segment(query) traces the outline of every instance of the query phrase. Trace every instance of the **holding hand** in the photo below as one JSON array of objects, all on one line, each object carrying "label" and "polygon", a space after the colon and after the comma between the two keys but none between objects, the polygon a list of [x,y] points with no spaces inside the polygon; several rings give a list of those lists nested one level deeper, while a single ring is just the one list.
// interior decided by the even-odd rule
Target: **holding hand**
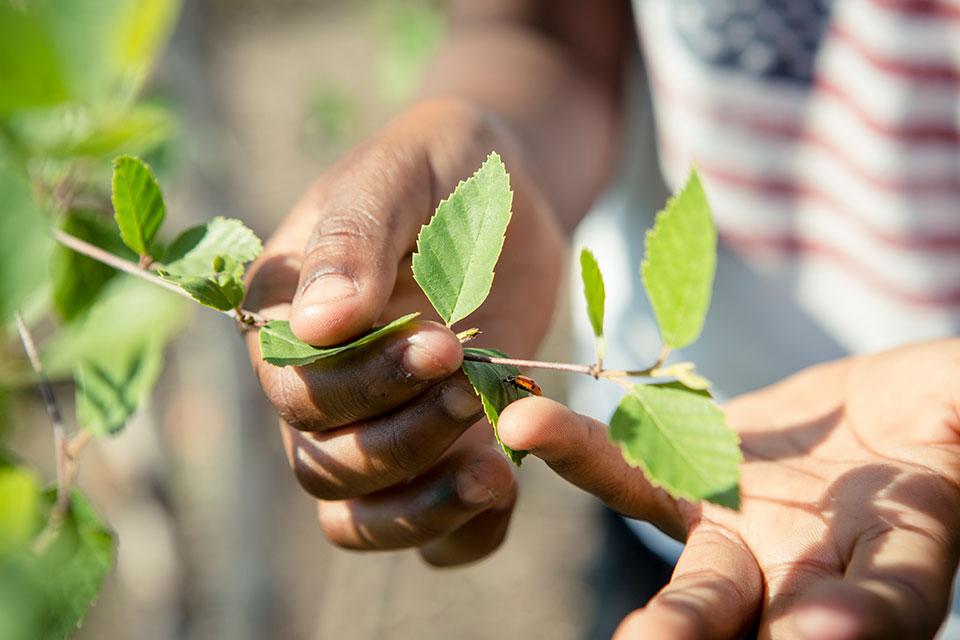
[{"label": "holding hand", "polygon": [[[290,464],[303,487],[318,500],[319,519],[325,535],[336,544],[353,549],[391,549],[417,546],[430,563],[449,566],[485,556],[502,542],[516,495],[516,482],[509,462],[491,445],[491,428],[478,422],[482,416],[481,404],[459,369],[463,352],[455,335],[442,325],[421,320],[370,344],[305,367],[279,369],[260,360],[253,331],[249,341],[252,359],[266,392],[282,417],[281,429]],[[544,335],[553,309],[564,250],[556,221],[526,175],[510,136],[469,105],[452,99],[423,103],[400,117],[329,170],[293,211],[266,246],[263,256],[254,267],[247,306],[269,318],[289,319],[296,337],[317,347],[342,343],[412,310],[436,317],[412,278],[410,261],[417,233],[433,212],[440,197],[473,172],[492,149],[510,158],[514,216],[489,299],[470,320],[484,329],[484,338],[517,354],[531,354]]]},{"label": "holding hand", "polygon": [[960,341],[944,341],[917,345],[869,357],[845,359],[806,370],[772,387],[737,398],[726,407],[728,422],[741,436],[745,461],[741,469],[742,506],[739,513],[708,504],[696,505],[674,500],[647,482],[640,470],[627,465],[603,425],[542,397],[522,400],[505,409],[499,424],[501,437],[510,447],[529,450],[564,477],[627,516],[649,520],[686,544],[671,581],[650,603],[623,620],[617,638],[739,638],[759,620],[760,637],[844,640],[859,638],[932,638],[945,615],[960,548],[960,398],[955,390],[960,374]]}]

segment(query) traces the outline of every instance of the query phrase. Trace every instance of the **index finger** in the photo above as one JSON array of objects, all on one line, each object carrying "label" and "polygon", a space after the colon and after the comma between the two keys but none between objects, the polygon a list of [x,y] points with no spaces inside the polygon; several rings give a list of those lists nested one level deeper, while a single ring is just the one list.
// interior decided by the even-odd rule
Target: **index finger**
[{"label": "index finger", "polygon": [[404,404],[438,381],[456,372],[462,361],[462,347],[454,334],[444,326],[430,321],[415,321],[370,343],[305,366],[278,367],[261,360],[256,332],[250,332],[248,343],[262,387],[284,421],[299,430],[322,431],[378,415]]}]

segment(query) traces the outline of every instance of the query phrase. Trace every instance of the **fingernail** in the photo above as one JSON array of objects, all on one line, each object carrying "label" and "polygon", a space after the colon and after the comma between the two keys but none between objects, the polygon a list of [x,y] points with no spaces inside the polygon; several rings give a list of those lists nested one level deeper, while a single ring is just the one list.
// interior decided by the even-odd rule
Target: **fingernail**
[{"label": "fingernail", "polygon": [[445,411],[449,416],[458,421],[465,421],[473,417],[479,417],[482,412],[482,405],[480,400],[477,395],[466,390],[459,386],[450,385],[443,390],[441,399],[442,405]]},{"label": "fingernail", "polygon": [[303,309],[313,306],[320,306],[356,295],[359,291],[355,279],[342,274],[333,273],[321,275],[308,283],[302,291],[297,302],[297,306]]},{"label": "fingernail", "polygon": [[460,347],[455,338],[449,335],[444,335],[439,328],[424,328],[409,337],[403,355],[402,363],[405,370],[414,377],[424,380],[429,380],[445,376],[456,370],[460,363],[461,353]]},{"label": "fingernail", "polygon": [[850,640],[857,637],[859,628],[857,621],[853,614],[849,612],[827,607],[816,607],[798,613],[795,621],[795,625],[802,635],[810,640]]},{"label": "fingernail", "polygon": [[460,471],[456,477],[457,491],[461,502],[467,506],[474,507],[478,507],[488,505],[497,499],[497,495],[488,487],[482,483],[469,471]]}]

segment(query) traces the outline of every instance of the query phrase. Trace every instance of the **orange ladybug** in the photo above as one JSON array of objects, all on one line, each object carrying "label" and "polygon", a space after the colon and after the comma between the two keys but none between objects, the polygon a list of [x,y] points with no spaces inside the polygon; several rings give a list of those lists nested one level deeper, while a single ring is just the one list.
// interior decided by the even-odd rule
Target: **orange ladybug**
[{"label": "orange ladybug", "polygon": [[527,392],[535,396],[542,396],[542,390],[536,381],[529,377],[521,375],[510,376],[505,379],[505,382],[512,385],[517,388]]}]

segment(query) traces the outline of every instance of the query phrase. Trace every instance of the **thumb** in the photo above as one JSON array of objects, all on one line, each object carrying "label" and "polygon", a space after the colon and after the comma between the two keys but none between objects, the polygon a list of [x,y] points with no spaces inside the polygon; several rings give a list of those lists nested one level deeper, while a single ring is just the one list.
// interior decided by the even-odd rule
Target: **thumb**
[{"label": "thumb", "polygon": [[509,404],[498,420],[498,432],[505,445],[517,450],[525,450],[540,458],[563,478],[599,498],[613,509],[625,515],[650,521],[669,534],[682,540],[686,527],[676,502],[665,493],[650,484],[639,469],[630,466],[624,459],[618,447],[608,439],[607,426],[591,418],[578,414],[561,404],[543,397],[531,397]]},{"label": "thumb", "polygon": [[376,323],[393,292],[399,260],[411,250],[417,231],[432,207],[434,179],[429,164],[422,161],[422,154],[396,150],[398,142],[372,143],[347,162],[326,175],[299,206],[301,215],[311,217],[315,222],[305,248],[297,292],[293,299],[290,320],[292,332],[302,341],[319,346],[338,344],[366,331]]}]

